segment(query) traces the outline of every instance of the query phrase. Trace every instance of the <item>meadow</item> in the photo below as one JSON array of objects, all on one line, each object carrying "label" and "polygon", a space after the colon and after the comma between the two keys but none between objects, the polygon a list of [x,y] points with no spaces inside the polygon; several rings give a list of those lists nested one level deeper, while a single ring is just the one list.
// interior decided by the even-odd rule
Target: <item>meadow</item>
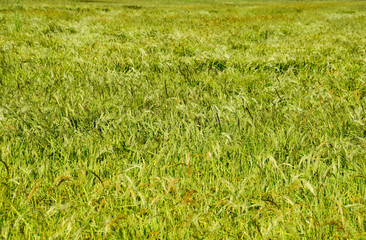
[{"label": "meadow", "polygon": [[362,1],[258,1],[192,0],[50,1],[1,0],[0,5],[0,239],[333,239],[365,239],[366,235],[366,4]]}]

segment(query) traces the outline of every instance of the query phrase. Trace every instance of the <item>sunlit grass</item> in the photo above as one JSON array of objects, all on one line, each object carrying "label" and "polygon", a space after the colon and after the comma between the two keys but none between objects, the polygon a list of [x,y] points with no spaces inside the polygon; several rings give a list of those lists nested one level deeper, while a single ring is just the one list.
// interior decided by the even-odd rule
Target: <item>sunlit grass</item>
[{"label": "sunlit grass", "polygon": [[338,238],[365,239],[366,123],[365,115],[366,93],[366,9],[361,1],[307,2],[251,2],[166,1],[115,2],[7,1],[0,4],[0,232],[4,239],[47,238],[165,239],[242,239],[304,238],[317,239]]}]

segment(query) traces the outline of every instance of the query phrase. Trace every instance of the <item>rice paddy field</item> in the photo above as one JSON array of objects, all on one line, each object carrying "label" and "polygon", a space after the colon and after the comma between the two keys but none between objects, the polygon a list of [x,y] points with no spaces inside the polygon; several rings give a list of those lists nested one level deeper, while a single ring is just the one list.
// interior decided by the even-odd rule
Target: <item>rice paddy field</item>
[{"label": "rice paddy field", "polygon": [[366,1],[280,1],[200,0],[42,1],[0,0],[0,239],[366,239]]}]

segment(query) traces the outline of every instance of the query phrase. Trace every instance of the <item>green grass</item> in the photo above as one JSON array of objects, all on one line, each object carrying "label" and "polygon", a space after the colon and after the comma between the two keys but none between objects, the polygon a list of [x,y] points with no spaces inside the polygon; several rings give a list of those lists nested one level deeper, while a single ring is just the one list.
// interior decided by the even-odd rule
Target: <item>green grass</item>
[{"label": "green grass", "polygon": [[74,2],[50,1],[8,1],[0,2],[0,236],[4,239],[247,239],[291,239],[366,238],[366,116],[366,6],[364,1],[298,2],[262,1],[124,1]]}]

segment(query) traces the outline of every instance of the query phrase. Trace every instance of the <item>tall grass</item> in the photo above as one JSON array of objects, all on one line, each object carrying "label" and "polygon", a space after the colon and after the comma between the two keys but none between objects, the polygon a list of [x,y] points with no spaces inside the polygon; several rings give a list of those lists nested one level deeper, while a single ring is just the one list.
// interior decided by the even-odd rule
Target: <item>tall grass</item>
[{"label": "tall grass", "polygon": [[365,114],[366,97],[365,8],[362,2],[237,2],[161,2],[69,3],[61,2],[27,2],[20,8],[5,3],[0,6],[0,235],[6,239],[71,238],[142,239],[148,238],[167,239],[282,239],[365,238],[366,123]]}]

